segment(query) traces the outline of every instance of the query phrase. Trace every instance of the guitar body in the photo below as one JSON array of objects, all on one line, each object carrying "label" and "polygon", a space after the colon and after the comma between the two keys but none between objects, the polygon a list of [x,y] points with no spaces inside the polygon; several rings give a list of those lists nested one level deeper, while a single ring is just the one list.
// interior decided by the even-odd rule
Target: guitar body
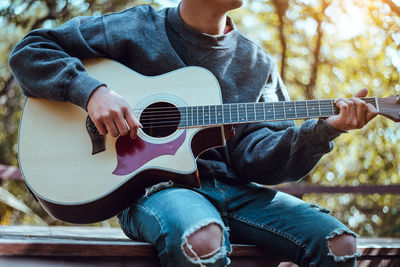
[{"label": "guitar body", "polygon": [[[87,130],[87,113],[81,108],[70,103],[28,97],[22,111],[19,134],[19,164],[25,180],[29,188],[44,208],[55,218],[74,223],[92,223],[112,217],[127,207],[138,197],[142,195],[145,188],[156,183],[169,180],[193,186],[199,186],[196,161],[198,155],[210,148],[225,145],[225,140],[223,127],[179,128],[173,125],[166,131],[139,130],[139,135],[135,140],[125,137],[112,138],[109,134],[104,137],[104,151],[92,154],[94,144]],[[189,67],[158,76],[152,77],[143,76],[114,61],[105,59],[93,59],[83,62],[89,75],[101,81],[124,98],[135,111],[163,107],[168,108],[203,105],[218,105],[222,103],[221,92],[217,81],[211,73],[204,69],[196,67]],[[135,112],[142,123],[140,112]]]}]

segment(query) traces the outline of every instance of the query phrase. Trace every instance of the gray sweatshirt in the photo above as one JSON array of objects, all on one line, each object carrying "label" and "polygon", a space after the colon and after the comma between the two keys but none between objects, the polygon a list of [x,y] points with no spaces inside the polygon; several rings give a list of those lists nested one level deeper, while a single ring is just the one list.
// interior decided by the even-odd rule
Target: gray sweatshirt
[{"label": "gray sweatshirt", "polygon": [[[223,103],[231,103],[288,100],[288,95],[271,55],[250,41],[237,30],[232,21],[228,19],[233,31],[220,36],[213,36],[198,32],[186,25],[180,16],[178,8],[171,8],[156,10],[149,6],[143,5],[122,12],[93,17],[77,17],[55,29],[41,29],[30,32],[14,49],[9,62],[14,76],[27,96],[38,97],[61,101],[69,101],[85,109],[91,93],[103,83],[87,75],[82,64],[78,58],[105,57],[113,59],[142,74],[150,76],[158,75],[187,66],[201,66],[211,71],[217,79],[221,87]],[[223,177],[229,179],[258,182],[264,184],[276,184],[289,181],[295,181],[306,175],[317,163],[323,155],[332,149],[331,141],[341,133],[322,120],[308,120],[299,127],[294,125],[293,121],[256,123],[242,125],[237,128],[235,137],[227,142],[227,146],[205,152],[197,160],[200,177]]]}]

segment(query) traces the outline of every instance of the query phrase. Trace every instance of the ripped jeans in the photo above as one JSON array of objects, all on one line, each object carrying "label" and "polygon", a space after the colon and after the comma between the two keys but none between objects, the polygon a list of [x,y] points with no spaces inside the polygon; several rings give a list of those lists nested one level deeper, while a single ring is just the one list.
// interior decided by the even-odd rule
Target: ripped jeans
[{"label": "ripped jeans", "polygon": [[[230,242],[235,243],[254,244],[264,248],[272,253],[301,266],[354,266],[358,254],[346,256],[335,256],[328,246],[329,239],[344,233],[355,236],[357,235],[331,215],[327,210],[309,204],[293,196],[252,183],[247,184],[226,182],[220,179],[210,179],[202,182],[201,189],[192,189],[176,186],[159,191],[151,195],[142,197],[119,215],[120,225],[129,238],[151,242],[156,248],[162,266],[186,267],[195,266],[227,266],[230,261],[228,257],[231,250]],[[188,236],[202,227],[211,223],[215,223],[223,229],[223,236],[220,250],[208,258],[204,259],[190,257],[183,248]]]}]

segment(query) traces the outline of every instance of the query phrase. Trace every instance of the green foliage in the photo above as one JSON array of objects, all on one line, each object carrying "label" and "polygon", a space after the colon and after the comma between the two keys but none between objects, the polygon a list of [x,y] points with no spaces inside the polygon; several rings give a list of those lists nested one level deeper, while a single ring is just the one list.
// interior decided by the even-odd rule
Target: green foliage
[{"label": "green foliage", "polygon": [[[281,70],[281,73],[292,99],[352,97],[360,88],[367,87],[371,96],[385,97],[394,94],[396,88],[400,89],[398,84],[400,67],[400,17],[398,1],[384,0],[377,1],[335,0],[248,0],[247,5],[230,13],[240,30],[274,56]],[[8,56],[13,46],[31,29],[41,27],[54,27],[77,15],[91,15],[120,10],[133,5],[149,2],[158,7],[161,1],[123,1],[87,0],[67,1],[11,0],[0,6],[0,25],[2,29],[0,33],[0,164],[17,164],[16,149],[18,119],[23,98],[19,89],[10,77],[10,71],[7,64]],[[400,130],[398,125],[380,116],[364,128],[344,134],[335,140],[335,149],[323,158],[319,164],[302,182],[307,183],[334,186],[369,184],[383,185],[400,183],[399,172],[399,148]],[[305,201],[316,202],[333,210],[335,215],[363,236],[387,236],[400,237],[400,203],[398,195],[354,195],[350,194],[322,195],[305,195]],[[20,197],[32,210],[49,224],[61,224],[46,215],[20,182],[10,182],[2,186],[15,195]],[[0,205],[1,223],[19,223],[24,222],[34,223],[28,215],[4,205]],[[116,220],[107,222],[116,226]]]}]

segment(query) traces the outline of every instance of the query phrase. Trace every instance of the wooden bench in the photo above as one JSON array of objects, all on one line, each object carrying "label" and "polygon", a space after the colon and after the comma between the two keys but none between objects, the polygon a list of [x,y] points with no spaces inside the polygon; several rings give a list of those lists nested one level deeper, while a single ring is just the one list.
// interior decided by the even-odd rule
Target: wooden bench
[{"label": "wooden bench", "polygon": [[[152,245],[144,242],[133,241],[127,238],[119,228],[79,227],[58,227],[28,226],[0,226],[0,266],[42,266],[129,266],[146,267],[155,266],[159,266],[157,255]],[[272,266],[278,266],[282,260],[269,254],[255,246],[241,245],[235,244],[230,258],[232,262],[231,266],[235,267],[244,266],[254,267],[263,266],[268,262]]]},{"label": "wooden bench", "polygon": [[[72,267],[83,266],[87,267],[96,266],[131,266],[142,267],[159,266],[156,253],[152,245],[148,243],[133,241],[127,238],[119,228],[78,227],[10,226],[0,226],[0,266],[20,267],[25,266],[34,267],[59,266]],[[362,252],[362,256],[358,259],[357,266],[400,266],[400,239],[390,238],[360,238],[358,244],[358,250]],[[290,263],[255,246],[238,244],[232,244],[233,251],[230,257],[233,267],[252,267],[267,266],[292,267],[297,265]],[[279,187],[279,190],[298,196],[309,193],[400,193],[400,185],[384,186],[368,186],[350,187],[343,187],[299,186],[291,186]],[[0,165],[0,179],[23,179],[18,168]]]},{"label": "wooden bench", "polygon": [[[151,244],[142,242],[133,241],[127,238],[119,228],[79,227],[62,227],[22,226],[0,226],[0,266],[9,266],[13,267],[26,266],[69,266],[133,266],[142,267],[159,266],[155,250]],[[358,249],[364,254],[358,261],[358,266],[400,266],[400,239],[386,238],[360,238]],[[232,253],[230,257],[233,267],[284,266],[296,266],[264,251],[255,246],[234,244]]]}]

